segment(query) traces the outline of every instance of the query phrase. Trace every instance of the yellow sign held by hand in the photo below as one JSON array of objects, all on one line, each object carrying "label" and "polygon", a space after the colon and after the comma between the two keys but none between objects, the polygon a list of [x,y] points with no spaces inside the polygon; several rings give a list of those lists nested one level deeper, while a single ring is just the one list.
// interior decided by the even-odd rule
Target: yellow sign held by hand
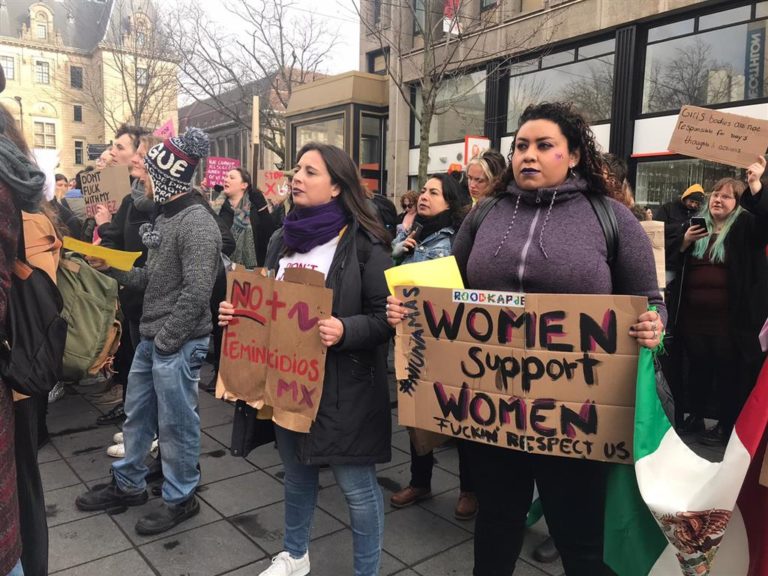
[{"label": "yellow sign held by hand", "polygon": [[417,286],[441,288],[449,288],[464,289],[463,281],[454,256],[448,256],[431,260],[397,266],[384,271],[390,293],[394,295],[396,286]]},{"label": "yellow sign held by hand", "polygon": [[95,245],[77,240],[71,237],[66,236],[62,239],[64,248],[83,255],[101,259],[109,266],[122,271],[130,271],[137,259],[141,256],[142,252],[130,252],[111,249],[101,246]]}]

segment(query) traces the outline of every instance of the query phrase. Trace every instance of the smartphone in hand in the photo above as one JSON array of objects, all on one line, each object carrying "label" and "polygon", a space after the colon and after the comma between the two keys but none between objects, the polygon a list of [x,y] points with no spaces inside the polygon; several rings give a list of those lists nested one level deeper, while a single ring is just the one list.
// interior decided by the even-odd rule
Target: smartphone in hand
[{"label": "smartphone in hand", "polygon": [[705,218],[701,217],[692,217],[690,220],[690,225],[691,227],[698,226],[704,229],[705,231],[707,228]]},{"label": "smartphone in hand", "polygon": [[414,222],[411,227],[407,236],[407,237],[418,241],[422,229],[422,225],[420,223]]}]

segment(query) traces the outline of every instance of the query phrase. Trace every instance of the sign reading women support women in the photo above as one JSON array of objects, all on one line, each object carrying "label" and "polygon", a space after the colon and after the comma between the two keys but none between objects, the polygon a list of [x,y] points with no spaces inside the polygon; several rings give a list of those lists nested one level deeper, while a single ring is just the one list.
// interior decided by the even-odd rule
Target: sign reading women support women
[{"label": "sign reading women support women", "polygon": [[324,279],[322,274],[309,270],[293,269],[286,271],[284,282],[265,277],[257,271],[236,270],[227,274],[227,299],[234,307],[234,317],[224,332],[220,373],[226,391],[238,398],[248,402],[263,403],[274,408],[273,420],[285,428],[299,432],[308,432],[318,410],[324,376],[326,350],[320,340],[317,325],[319,319],[330,317],[332,306],[332,291],[323,286]]},{"label": "sign reading women support women", "polygon": [[637,340],[629,335],[629,328],[647,308],[646,298],[627,296],[518,294],[501,292],[397,286],[396,295],[409,310],[410,315],[398,328],[395,359],[398,384],[398,411],[401,424],[460,438],[528,452],[615,462],[631,463],[638,350]]}]

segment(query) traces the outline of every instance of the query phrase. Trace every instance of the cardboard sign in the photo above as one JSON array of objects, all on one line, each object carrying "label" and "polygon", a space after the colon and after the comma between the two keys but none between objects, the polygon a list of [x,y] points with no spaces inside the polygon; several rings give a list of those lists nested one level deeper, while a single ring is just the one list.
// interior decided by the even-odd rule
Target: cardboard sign
[{"label": "cardboard sign", "polygon": [[669,150],[677,153],[738,167],[746,168],[756,161],[757,156],[765,154],[768,144],[768,121],[694,106],[684,106],[680,112],[669,145]]},{"label": "cardboard sign", "polygon": [[86,217],[94,217],[97,205],[105,205],[113,215],[117,211],[123,198],[131,194],[131,185],[129,175],[129,168],[125,166],[110,166],[98,171],[85,172],[81,173],[82,192],[86,207]]},{"label": "cardboard sign", "polygon": [[396,266],[387,269],[384,273],[390,293],[394,295],[396,286],[423,286],[449,288],[464,288],[463,280],[454,255],[430,260]]},{"label": "cardboard sign", "polygon": [[396,295],[411,310],[410,317],[397,328],[395,363],[398,388],[398,410],[401,425],[527,452],[632,464],[635,391],[639,348],[636,339],[629,336],[629,328],[647,308],[647,298],[628,296],[571,295],[534,294],[397,286]]},{"label": "cardboard sign", "polygon": [[240,166],[240,161],[236,159],[221,157],[210,157],[207,159],[206,178],[207,186],[212,187],[215,185],[223,185],[225,179],[229,171]]},{"label": "cardboard sign", "polygon": [[279,198],[281,201],[285,196],[288,191],[282,189],[283,184],[286,182],[284,172],[279,170],[259,170],[257,173],[257,186],[263,193],[265,197]]},{"label": "cardboard sign", "polygon": [[319,338],[317,321],[330,316],[332,307],[332,290],[323,287],[325,277],[320,273],[306,269],[287,270],[284,282],[265,277],[258,271],[238,270],[227,273],[227,299],[235,308],[234,318],[226,328],[223,337],[220,372],[226,391],[235,397],[251,403],[264,403],[274,409],[274,421],[285,428],[299,432],[307,432],[315,418],[322,393],[326,350]]},{"label": "cardboard sign", "polygon": [[640,223],[650,240],[653,252],[657,278],[659,289],[663,295],[666,285],[666,272],[665,249],[664,222],[658,221],[640,221]]}]

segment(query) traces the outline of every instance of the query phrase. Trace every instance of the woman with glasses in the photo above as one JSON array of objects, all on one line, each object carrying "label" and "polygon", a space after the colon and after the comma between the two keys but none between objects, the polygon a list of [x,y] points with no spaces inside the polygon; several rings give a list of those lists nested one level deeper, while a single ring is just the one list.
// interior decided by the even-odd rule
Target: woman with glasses
[{"label": "woman with glasses", "polygon": [[[756,380],[764,355],[760,349],[758,334],[768,314],[768,267],[765,256],[765,248],[768,243],[768,223],[765,210],[757,217],[738,206],[745,190],[744,182],[725,177],[717,182],[698,221],[693,219],[685,232],[679,252],[680,262],[675,302],[670,305],[676,334],[688,358],[690,369],[681,395],[689,400],[691,413],[685,424],[686,432],[697,432],[699,441],[708,445],[721,445],[726,442],[741,408]],[[758,213],[763,207],[760,178],[766,165],[763,158],[749,170],[750,192],[742,201]],[[719,424],[705,431],[703,418],[708,415],[709,403],[717,407],[712,416],[719,418]]]},{"label": "woman with glasses", "polygon": [[396,236],[400,234],[403,231],[410,230],[416,216],[419,193],[413,190],[409,190],[401,196],[400,200],[402,211],[398,216],[399,222],[396,229]]}]

